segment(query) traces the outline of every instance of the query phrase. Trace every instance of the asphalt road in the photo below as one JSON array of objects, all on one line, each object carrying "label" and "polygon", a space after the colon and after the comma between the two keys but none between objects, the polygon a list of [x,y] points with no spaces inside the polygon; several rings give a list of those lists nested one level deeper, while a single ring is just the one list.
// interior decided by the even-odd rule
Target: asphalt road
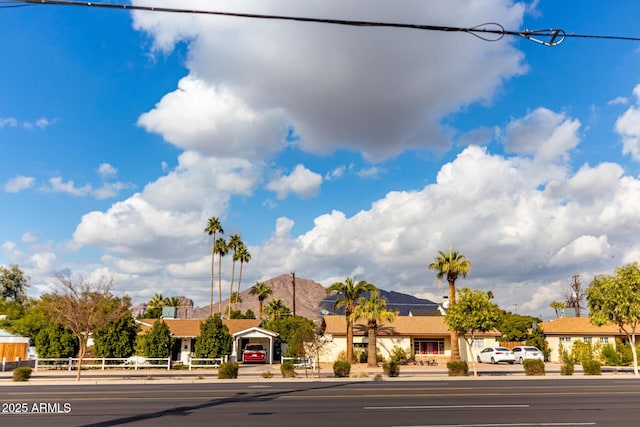
[{"label": "asphalt road", "polygon": [[54,385],[0,386],[0,426],[112,426],[123,425],[187,427],[204,425],[269,427],[296,426],[473,426],[489,427],[532,426],[640,426],[640,381],[634,378],[562,378],[536,380],[522,379],[448,380],[444,379],[406,382],[365,380],[344,382],[330,381],[304,382],[154,384]]}]

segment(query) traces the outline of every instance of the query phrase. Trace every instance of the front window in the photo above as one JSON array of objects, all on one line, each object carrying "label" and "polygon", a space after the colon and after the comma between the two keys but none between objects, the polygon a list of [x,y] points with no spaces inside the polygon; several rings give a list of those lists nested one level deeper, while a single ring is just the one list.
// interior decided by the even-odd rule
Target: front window
[{"label": "front window", "polygon": [[482,338],[477,338],[473,340],[472,344],[472,348],[475,349],[480,349],[484,348],[484,339]]},{"label": "front window", "polygon": [[608,344],[608,337],[600,337],[600,343],[603,344]]},{"label": "front window", "polygon": [[439,339],[414,339],[414,349],[415,355],[425,355],[444,354],[444,338]]},{"label": "front window", "polygon": [[586,343],[591,343],[592,341],[592,337],[588,336],[584,336],[586,337],[583,337],[583,342]]},{"label": "front window", "polygon": [[567,336],[562,337],[561,335],[560,340],[560,342],[563,343],[571,343],[571,337],[565,337]]}]

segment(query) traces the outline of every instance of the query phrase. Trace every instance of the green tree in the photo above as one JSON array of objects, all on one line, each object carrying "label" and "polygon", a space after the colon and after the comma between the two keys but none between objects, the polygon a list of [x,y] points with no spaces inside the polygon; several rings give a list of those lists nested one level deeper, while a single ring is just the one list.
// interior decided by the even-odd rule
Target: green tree
[{"label": "green tree", "polygon": [[270,321],[284,316],[288,316],[292,311],[284,304],[282,300],[278,299],[275,299],[270,301],[269,302],[264,310],[264,313]]},{"label": "green tree", "polygon": [[227,327],[223,323],[220,314],[217,313],[213,316],[208,318],[200,326],[200,335],[196,340],[194,353],[196,358],[218,358],[231,354],[232,342],[232,338]]},{"label": "green tree", "polygon": [[[238,250],[236,254],[237,258],[240,263],[240,268],[238,280],[237,291],[237,295],[240,295],[241,282],[243,271],[243,265],[251,261],[251,255],[246,247],[243,244]],[[237,305],[234,305],[234,309],[236,308],[239,301],[235,301]]]},{"label": "green tree", "polygon": [[39,331],[35,338],[36,350],[39,358],[65,358],[74,357],[77,353],[79,346],[78,340],[74,333],[69,330],[52,323],[50,323]]},{"label": "green tree", "polygon": [[233,293],[235,274],[235,264],[239,259],[237,255],[239,249],[245,245],[238,234],[234,234],[229,237],[227,245],[227,251],[233,251],[232,258],[232,271],[231,275],[229,297],[228,301],[227,312],[228,316],[230,316],[233,300]]},{"label": "green tree", "polygon": [[214,282],[215,263],[214,261],[216,252],[215,248],[216,236],[217,233],[224,234],[224,230],[222,228],[220,220],[216,217],[210,217],[206,227],[203,231],[212,237],[211,254],[211,273],[210,296],[210,317],[213,313],[213,304]]},{"label": "green tree", "polygon": [[279,334],[279,339],[287,345],[286,356],[300,357],[305,355],[304,343],[312,340],[314,335],[315,325],[312,320],[299,316],[286,316],[273,319],[267,322],[264,327]]},{"label": "green tree", "polygon": [[264,301],[268,296],[272,294],[273,290],[266,282],[258,282],[250,289],[249,294],[258,297],[259,305],[259,318],[262,319],[263,311],[263,305]]},{"label": "green tree", "polygon": [[10,332],[27,337],[35,337],[40,328],[46,326],[46,320],[42,311],[38,310],[38,315],[40,326],[33,329],[32,319],[25,319],[33,315],[32,311],[37,307],[37,302],[31,298],[26,297],[21,303],[14,300],[4,298],[0,298],[0,314],[6,316],[0,320],[0,328],[4,329]]},{"label": "green tree", "polygon": [[395,320],[397,313],[386,308],[387,301],[383,298],[379,296],[379,291],[370,291],[368,298],[360,297],[356,306],[351,316],[352,320],[364,319],[367,321],[368,341],[368,355],[367,360],[369,368],[377,366],[377,329],[385,322],[392,322]]},{"label": "green tree", "polygon": [[226,242],[224,238],[219,238],[215,243],[215,253],[218,254],[218,270],[219,304],[219,308],[218,312],[222,314],[222,291],[221,276],[221,272],[222,258],[228,254],[228,247]]},{"label": "green tree", "polygon": [[[450,248],[448,252],[439,251],[439,254],[428,267],[430,271],[436,271],[438,280],[446,279],[449,285],[449,307],[454,306],[456,294],[455,287],[455,282],[461,274],[464,278],[468,274],[472,266],[470,261],[465,258],[465,256]],[[451,335],[451,360],[458,361],[460,357],[458,341],[458,336],[456,332],[452,330]]]},{"label": "green tree", "polygon": [[140,341],[140,349],[143,356],[151,358],[167,358],[171,356],[175,341],[168,326],[162,319],[155,321],[151,329],[143,335]]},{"label": "green tree", "polygon": [[496,328],[501,334],[500,341],[521,341],[523,342],[531,338],[535,331],[533,327],[542,321],[538,318],[531,316],[522,315],[501,310],[500,316]]},{"label": "green tree", "polygon": [[128,358],[134,354],[138,328],[130,314],[126,313],[125,315],[101,328],[92,335],[94,342],[94,349],[96,357],[121,358]]},{"label": "green tree", "polygon": [[76,281],[69,275],[58,275],[58,286],[55,291],[42,297],[42,306],[50,321],[55,322],[60,326],[69,329],[79,340],[77,382],[81,376],[81,365],[87,349],[87,342],[91,333],[101,329],[109,323],[119,318],[128,311],[130,304],[128,297],[116,298],[110,292],[112,281],[101,280],[94,282],[88,282],[79,277]]},{"label": "green tree", "polygon": [[28,281],[29,279],[19,267],[18,265],[12,265],[9,267],[0,266],[0,296],[1,298],[20,303],[24,302],[26,298],[26,290],[29,286]]},{"label": "green tree", "polygon": [[462,288],[458,293],[459,298],[455,305],[449,307],[445,315],[445,321],[448,325],[450,330],[454,331],[458,334],[463,336],[470,350],[473,364],[474,376],[477,376],[477,365],[472,344],[478,334],[490,331],[496,327],[500,318],[501,312],[497,304],[492,302],[493,296],[492,292],[486,292],[479,290],[471,290],[467,288]]},{"label": "green tree", "polygon": [[590,320],[595,325],[616,324],[625,334],[630,343],[633,359],[634,375],[638,376],[638,363],[636,347],[636,335],[638,326],[640,322],[640,268],[637,261],[615,269],[615,275],[599,275],[595,276],[586,291]]},{"label": "green tree", "polygon": [[346,337],[347,341],[346,345],[347,359],[350,363],[354,363],[353,350],[353,321],[352,316],[359,298],[366,292],[372,292],[378,290],[374,285],[363,280],[356,284],[354,279],[350,278],[346,278],[344,282],[337,282],[331,285],[326,291],[328,295],[334,292],[337,294],[334,306],[334,311],[343,308],[345,312],[346,326]]}]

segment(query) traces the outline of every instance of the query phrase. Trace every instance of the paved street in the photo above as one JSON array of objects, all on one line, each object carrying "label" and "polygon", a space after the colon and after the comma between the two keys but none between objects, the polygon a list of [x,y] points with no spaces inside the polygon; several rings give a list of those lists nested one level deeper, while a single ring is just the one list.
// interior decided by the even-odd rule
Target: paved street
[{"label": "paved street", "polygon": [[23,386],[0,386],[3,413],[0,417],[3,426],[33,426],[35,422],[50,426],[114,426],[118,425],[163,426],[190,425],[249,426],[436,426],[633,426],[640,417],[640,382],[630,376],[593,378],[581,376],[532,379],[522,377],[509,379],[455,379],[439,378],[409,381],[375,380],[370,379],[342,381],[281,381],[263,382],[137,383],[50,385],[45,382]]}]

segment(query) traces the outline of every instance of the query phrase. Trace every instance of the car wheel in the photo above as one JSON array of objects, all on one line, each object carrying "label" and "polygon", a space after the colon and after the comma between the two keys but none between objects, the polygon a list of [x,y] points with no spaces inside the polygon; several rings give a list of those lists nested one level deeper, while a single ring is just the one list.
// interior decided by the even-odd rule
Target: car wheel
[{"label": "car wheel", "polygon": [[494,364],[496,364],[496,362],[493,356],[491,359],[491,363]]},{"label": "car wheel", "polygon": [[518,361],[519,364],[523,364],[523,359],[521,356]]},{"label": "car wheel", "polygon": [[481,359],[480,356],[477,356],[477,362],[480,363],[481,363]]}]

